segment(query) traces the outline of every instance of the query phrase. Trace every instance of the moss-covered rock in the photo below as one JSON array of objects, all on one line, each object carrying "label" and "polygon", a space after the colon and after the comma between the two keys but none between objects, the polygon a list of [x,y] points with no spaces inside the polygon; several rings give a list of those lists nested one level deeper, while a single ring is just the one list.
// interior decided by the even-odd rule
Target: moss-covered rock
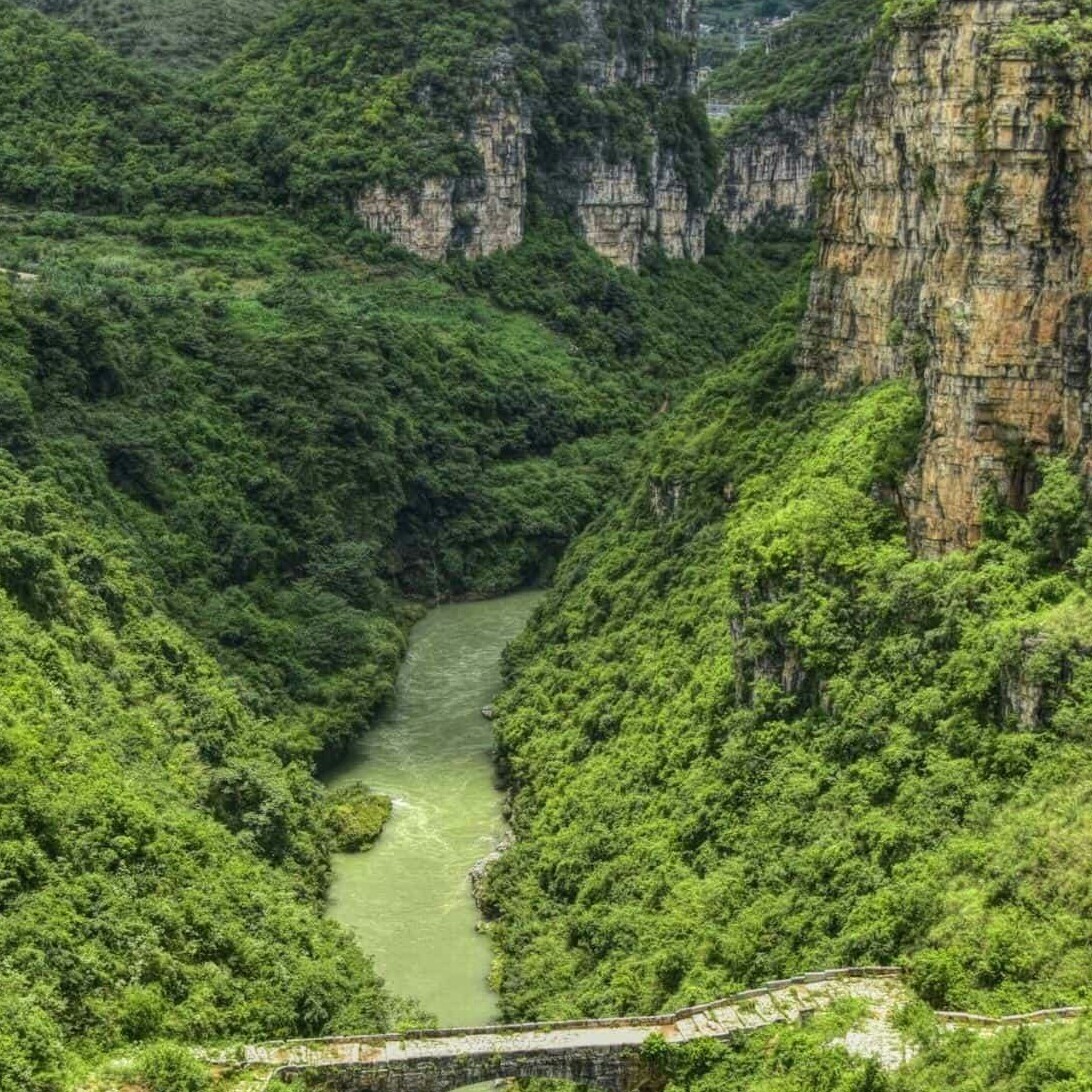
[{"label": "moss-covered rock", "polygon": [[331,832],[333,848],[340,852],[357,852],[370,849],[378,839],[392,811],[392,802],[389,797],[371,792],[363,783],[355,782],[333,790],[328,797],[327,823]]}]

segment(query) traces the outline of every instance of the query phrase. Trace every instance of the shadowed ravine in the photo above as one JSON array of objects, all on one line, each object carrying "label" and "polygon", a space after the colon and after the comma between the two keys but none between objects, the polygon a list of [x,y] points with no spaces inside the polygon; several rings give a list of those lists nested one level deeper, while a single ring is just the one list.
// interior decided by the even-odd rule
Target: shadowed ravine
[{"label": "shadowed ravine", "polygon": [[376,728],[360,740],[330,782],[359,781],[394,798],[394,812],[380,840],[369,853],[336,857],[329,913],[353,931],[395,992],[416,997],[445,1026],[489,1023],[497,1014],[496,1000],[486,984],[491,955],[487,938],[475,931],[476,916],[467,876],[472,865],[492,849],[502,832],[501,797],[494,784],[491,727],[480,713],[499,687],[499,659],[505,645],[521,631],[540,596],[532,591],[496,600],[444,606],[433,611],[415,627],[393,704]]}]

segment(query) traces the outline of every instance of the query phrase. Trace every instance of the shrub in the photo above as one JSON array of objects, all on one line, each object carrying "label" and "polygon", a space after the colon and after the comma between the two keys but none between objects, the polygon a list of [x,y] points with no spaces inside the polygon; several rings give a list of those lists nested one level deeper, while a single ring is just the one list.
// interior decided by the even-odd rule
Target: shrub
[{"label": "shrub", "polygon": [[211,1087],[211,1078],[206,1066],[196,1058],[190,1050],[178,1044],[163,1042],[148,1047],[140,1054],[136,1067],[137,1077],[149,1092],[204,1092]]}]

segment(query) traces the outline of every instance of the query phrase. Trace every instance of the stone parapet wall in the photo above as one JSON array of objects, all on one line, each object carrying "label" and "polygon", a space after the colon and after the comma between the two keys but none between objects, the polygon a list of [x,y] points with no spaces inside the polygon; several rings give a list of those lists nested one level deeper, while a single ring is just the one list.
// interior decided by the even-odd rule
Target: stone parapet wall
[{"label": "stone parapet wall", "polygon": [[643,1016],[475,1026],[436,1029],[431,1028],[358,1036],[340,1036],[310,1039],[275,1040],[247,1047],[250,1052],[281,1050],[309,1046],[321,1047],[344,1044],[381,1044],[401,1041],[511,1035],[515,1033],[558,1032],[573,1030],[658,1027],[675,1023],[687,1017],[753,1000],[759,997],[803,986],[849,979],[871,979],[900,978],[904,973],[901,968],[886,966],[863,966],[832,969],[808,973],[788,979],[778,980],[713,1001],[671,1013]]}]

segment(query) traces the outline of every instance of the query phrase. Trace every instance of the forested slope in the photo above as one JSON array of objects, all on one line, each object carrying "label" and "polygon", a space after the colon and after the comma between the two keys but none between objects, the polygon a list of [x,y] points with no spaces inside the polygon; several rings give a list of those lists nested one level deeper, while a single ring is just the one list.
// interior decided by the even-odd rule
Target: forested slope
[{"label": "forested slope", "polygon": [[[541,239],[559,274],[532,282],[517,254],[474,274],[495,296],[560,316],[557,333],[528,314],[499,309],[485,294],[376,250],[336,246],[280,220],[85,221],[68,215],[9,216],[0,238],[1,265],[32,270],[36,280],[0,285],[4,322],[3,435],[11,487],[1,570],[11,645],[4,690],[10,699],[6,911],[0,953],[14,995],[35,998],[41,1009],[13,1009],[12,1020],[43,1020],[52,1046],[86,1053],[164,1034],[192,1039],[251,1037],[383,1026],[392,1012],[359,953],[317,915],[330,843],[312,764],[362,729],[391,688],[413,599],[508,590],[549,571],[563,545],[610,493],[633,433],[687,376],[673,362],[707,366],[726,336],[699,326],[657,321],[673,295],[737,308],[742,322],[728,342],[746,340],[777,293],[777,275],[738,247],[703,269],[667,270],[644,281],[612,270],[568,236]],[[44,1087],[47,1071],[36,1062],[25,1086]],[[147,957],[131,958],[137,922]],[[156,924],[160,896],[176,917]]]},{"label": "forested slope", "polygon": [[[0,951],[0,1090],[56,1089],[112,1052],[140,1058],[139,1045],[159,1038],[193,1042],[383,1028],[405,1017],[350,939],[320,916],[332,834],[314,768],[363,728],[390,690],[408,625],[425,603],[450,595],[498,593],[549,575],[561,551],[616,485],[636,434],[710,369],[758,336],[802,246],[795,239],[720,244],[703,267],[653,262],[640,276],[604,264],[562,224],[540,211],[524,248],[473,266],[427,267],[364,231],[335,204],[294,221],[263,203],[273,190],[246,186],[206,133],[200,96],[138,69],[40,15],[0,6],[0,111],[5,121],[0,172],[0,429],[5,502],[0,518],[0,612],[5,614]],[[177,1074],[180,1055],[151,1053],[147,1071]],[[275,172],[276,160],[246,150],[248,169]]]},{"label": "forested slope", "polygon": [[1008,1013],[1087,1000],[1090,957],[1087,878],[1089,673],[1088,524],[1080,480],[1061,458],[1041,464],[1042,485],[1023,514],[997,509],[987,541],[973,551],[925,561],[909,553],[895,489],[917,445],[922,411],[912,387],[895,383],[831,399],[792,376],[799,297],[788,302],[764,345],[712,377],[649,439],[627,501],[603,518],[569,551],[550,598],[507,658],[510,684],[497,721],[502,763],[512,781],[516,843],[491,876],[488,899],[500,954],[497,977],[508,1016],[549,1018],[633,1010],[658,1011],[813,967],[875,962],[907,964],[919,995],[933,1007]]},{"label": "forested slope", "polygon": [[885,5],[879,0],[820,0],[797,14],[791,23],[773,32],[769,40],[728,57],[714,68],[702,92],[711,98],[739,105],[723,128],[735,133],[757,124],[773,110],[783,110],[800,117],[811,117],[834,104],[861,80],[871,55],[871,37]]},{"label": "forested slope", "polygon": [[[245,46],[205,78],[184,82],[131,63],[45,17],[0,0],[0,604],[4,687],[0,688],[0,1092],[59,1090],[113,1054],[136,1061],[115,1073],[161,1092],[200,1092],[206,1077],[149,1043],[371,1030],[423,1017],[386,993],[365,956],[320,915],[332,833],[314,771],[363,727],[390,691],[408,625],[427,601],[508,590],[550,576],[570,541],[550,598],[511,655],[497,732],[518,841],[488,882],[503,1005],[512,1017],[652,1011],[831,962],[905,962],[926,1004],[1003,1011],[1088,999],[1089,552],[1082,485],[1063,458],[1041,460],[1026,511],[991,508],[982,545],[937,561],[908,550],[898,491],[921,436],[921,397],[911,381],[830,396],[794,375],[794,347],[807,289],[806,240],[782,233],[730,241],[712,225],[703,264],[672,263],[652,251],[638,274],[601,262],[574,233],[562,194],[574,164],[595,151],[601,176],[670,151],[698,205],[707,199],[716,160],[707,124],[683,85],[690,48],[660,31],[664,1],[604,4],[611,57],[595,56],[571,5],[301,0],[265,23],[265,6],[221,12]],[[492,93],[512,94],[536,119],[525,242],[481,262],[426,266],[363,230],[345,211],[362,185],[404,185],[434,174],[470,185],[481,171],[466,125]],[[713,89],[752,102],[737,125],[782,105],[812,113],[855,80],[877,10],[829,0],[795,22],[780,54],[745,54]],[[680,1088],[878,1089],[875,1071],[824,1049],[826,1024],[670,1064]],[[1085,1064],[1074,1030],[1039,1037],[933,1043],[896,1087],[1078,1087]],[[188,30],[150,53],[167,67],[205,66],[216,50],[187,43]],[[597,87],[587,74],[621,58],[638,76]]]},{"label": "forested slope", "polygon": [[288,0],[19,0],[23,5],[61,19],[119,53],[173,72],[189,74],[209,68],[225,58],[250,38],[266,23],[287,6]]}]

